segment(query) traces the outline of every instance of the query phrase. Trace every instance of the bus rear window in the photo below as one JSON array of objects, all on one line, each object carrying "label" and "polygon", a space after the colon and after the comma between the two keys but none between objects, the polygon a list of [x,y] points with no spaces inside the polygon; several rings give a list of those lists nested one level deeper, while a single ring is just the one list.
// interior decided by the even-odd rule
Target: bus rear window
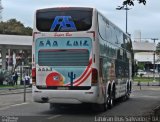
[{"label": "bus rear window", "polygon": [[52,8],[50,9],[38,10],[36,14],[36,26],[39,31],[46,32],[61,32],[78,31],[85,31],[90,29],[92,25],[92,13],[93,9],[89,8],[70,8],[64,9],[56,8]]},{"label": "bus rear window", "polygon": [[66,50],[40,50],[38,53],[38,64],[41,66],[87,66],[89,62],[89,52],[90,51],[81,49],[77,50],[73,50],[70,49]]}]

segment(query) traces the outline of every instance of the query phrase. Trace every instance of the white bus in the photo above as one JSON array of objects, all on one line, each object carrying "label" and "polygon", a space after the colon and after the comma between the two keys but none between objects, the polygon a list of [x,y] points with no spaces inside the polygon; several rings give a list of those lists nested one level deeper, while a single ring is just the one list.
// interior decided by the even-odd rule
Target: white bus
[{"label": "white bus", "polygon": [[58,7],[56,8],[50,8],[37,10],[35,14],[34,23],[33,38],[32,61],[32,77],[33,87],[32,92],[34,101],[41,103],[50,103],[50,108],[56,107],[56,105],[67,104],[72,104],[91,103],[93,109],[98,108],[101,110],[105,110],[112,107],[115,99],[122,97],[128,98],[131,92],[132,58],[132,46],[130,37],[124,33],[116,26],[106,18],[99,12],[95,8],[75,7]]}]

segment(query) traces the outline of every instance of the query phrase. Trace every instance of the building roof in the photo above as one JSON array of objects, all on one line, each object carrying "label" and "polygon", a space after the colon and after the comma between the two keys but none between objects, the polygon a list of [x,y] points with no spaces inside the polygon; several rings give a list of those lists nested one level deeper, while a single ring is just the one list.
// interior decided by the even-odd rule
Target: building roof
[{"label": "building roof", "polygon": [[32,36],[28,36],[18,35],[6,35],[0,34],[0,45],[24,45],[28,46],[26,45],[31,46],[32,44]]},{"label": "building roof", "polygon": [[31,49],[32,47],[32,36],[15,35],[8,35],[0,34],[0,49],[4,48],[5,49]]},{"label": "building roof", "polygon": [[132,44],[134,52],[152,52],[156,50],[156,44],[154,43],[149,42],[145,41],[136,41],[132,42]]},{"label": "building roof", "polygon": [[[135,54],[134,52],[134,57],[136,61],[141,62],[149,62],[153,63],[154,55],[154,53],[152,52],[136,52]],[[155,56],[155,60],[159,59],[158,58],[156,54]]]}]

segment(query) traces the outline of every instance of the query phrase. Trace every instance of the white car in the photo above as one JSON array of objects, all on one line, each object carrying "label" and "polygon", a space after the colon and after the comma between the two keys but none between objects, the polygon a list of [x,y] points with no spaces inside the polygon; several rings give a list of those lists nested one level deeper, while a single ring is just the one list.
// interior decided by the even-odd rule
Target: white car
[{"label": "white car", "polygon": [[146,71],[142,70],[138,70],[137,75],[142,75],[140,74],[145,75],[148,73]]}]

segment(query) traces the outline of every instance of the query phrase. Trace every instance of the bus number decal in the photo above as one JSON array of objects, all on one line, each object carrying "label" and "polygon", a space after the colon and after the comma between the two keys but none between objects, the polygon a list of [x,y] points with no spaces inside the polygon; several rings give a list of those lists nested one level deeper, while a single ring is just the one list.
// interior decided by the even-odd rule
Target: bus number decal
[{"label": "bus number decal", "polygon": [[72,17],[70,16],[56,16],[51,26],[50,31],[55,31],[56,27],[57,28],[59,29],[56,31],[65,30],[77,30],[75,24],[72,20]]}]

